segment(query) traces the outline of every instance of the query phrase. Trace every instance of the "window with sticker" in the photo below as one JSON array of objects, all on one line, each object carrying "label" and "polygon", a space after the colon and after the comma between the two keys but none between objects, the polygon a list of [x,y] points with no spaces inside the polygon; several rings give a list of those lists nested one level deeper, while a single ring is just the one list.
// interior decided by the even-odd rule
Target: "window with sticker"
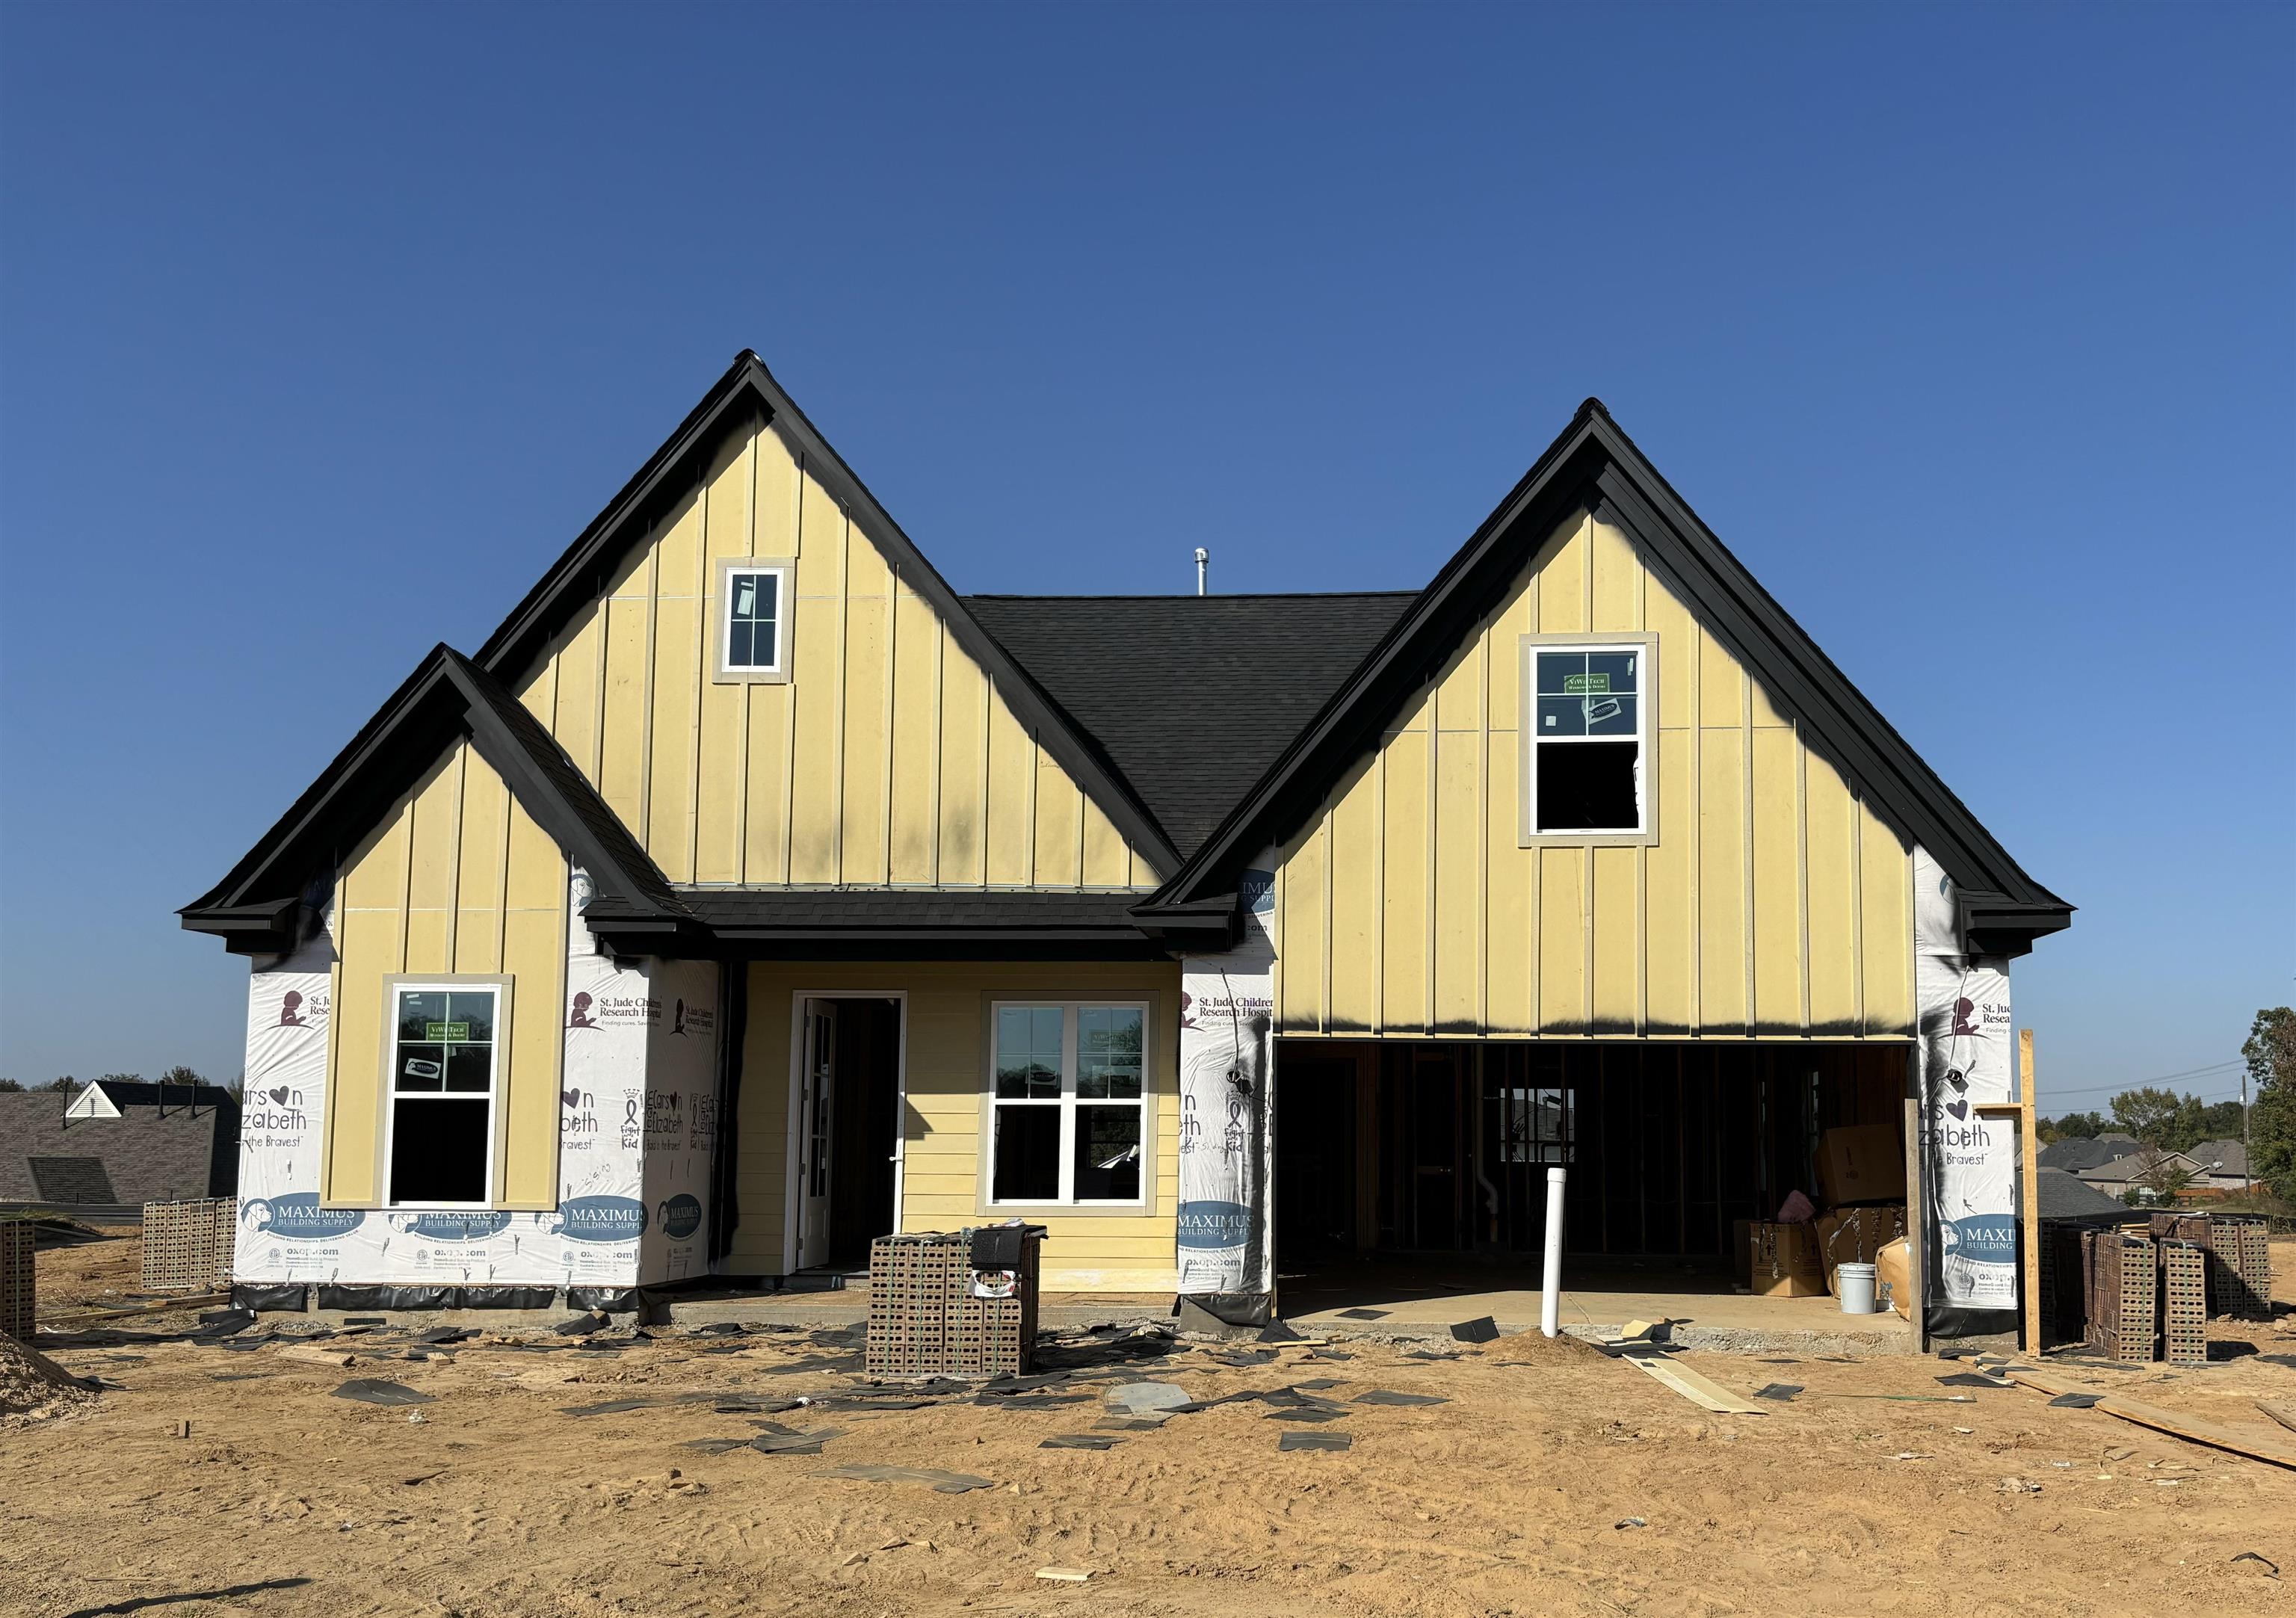
[{"label": "window with sticker", "polygon": [[1650,727],[1647,647],[1629,645],[1532,645],[1529,661],[1527,778],[1528,831],[1537,834],[1639,834],[1653,825],[1647,771]]},{"label": "window with sticker", "polygon": [[494,985],[401,983],[394,986],[388,1151],[388,1196],[391,1205],[485,1206],[492,1198],[494,1129],[498,1074],[497,1039],[502,990]]}]

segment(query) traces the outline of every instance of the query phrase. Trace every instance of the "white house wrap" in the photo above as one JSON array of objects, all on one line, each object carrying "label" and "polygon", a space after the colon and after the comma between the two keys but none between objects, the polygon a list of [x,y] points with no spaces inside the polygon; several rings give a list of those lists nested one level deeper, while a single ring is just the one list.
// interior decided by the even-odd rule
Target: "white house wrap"
[{"label": "white house wrap", "polygon": [[2017,1244],[2019,1137],[2014,1124],[2001,1117],[1983,1118],[1978,1108],[2018,1099],[2011,1053],[2013,1036],[2006,964],[1962,954],[1953,884],[1925,850],[1915,850],[1915,960],[1920,1075],[1919,1111],[1926,1203],[1923,1220],[1931,1331],[1947,1336],[2010,1328],[2019,1301]]},{"label": "white house wrap", "polygon": [[1181,1088],[1177,1253],[1181,1293],[1202,1298],[1246,1294],[1264,1299],[1272,1288],[1267,1210],[1270,1095],[1273,1080],[1274,887],[1267,871],[1255,869],[1244,875],[1245,935],[1235,949],[1220,955],[1186,957],[1183,961],[1179,1060]]}]

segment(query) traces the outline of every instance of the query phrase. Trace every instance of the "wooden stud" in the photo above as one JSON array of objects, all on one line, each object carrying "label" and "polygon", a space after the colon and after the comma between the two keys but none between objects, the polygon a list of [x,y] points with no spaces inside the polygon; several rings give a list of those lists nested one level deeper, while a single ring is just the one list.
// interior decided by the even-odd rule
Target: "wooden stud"
[{"label": "wooden stud", "polygon": [[2021,1283],[2025,1351],[2030,1353],[2040,1354],[2043,1343],[2040,1301],[2041,1232],[2038,1207],[2038,1155],[2034,1033],[2030,1028],[2018,1031],[2019,1091],[2020,1100],[2018,1121],[2021,1146],[2021,1218],[2023,1255]]}]

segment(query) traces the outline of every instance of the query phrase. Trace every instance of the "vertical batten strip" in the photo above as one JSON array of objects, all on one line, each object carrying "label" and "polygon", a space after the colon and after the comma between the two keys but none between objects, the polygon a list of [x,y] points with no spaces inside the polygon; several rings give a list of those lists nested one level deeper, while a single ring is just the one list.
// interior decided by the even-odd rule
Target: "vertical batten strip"
[{"label": "vertical batten strip", "polygon": [[889,887],[894,879],[894,791],[898,669],[897,658],[901,579],[898,566],[888,559],[882,716],[883,744],[881,774],[882,873],[881,879]]},{"label": "vertical batten strip", "polygon": [[851,662],[850,619],[850,556],[855,536],[849,511],[841,504],[837,506],[840,567],[837,609],[839,638],[835,663],[837,686],[832,719],[832,803],[830,821],[831,867],[840,883],[850,879],[845,866],[846,745]]},{"label": "vertical batten strip", "polygon": [[641,734],[638,742],[638,841],[650,855],[655,851],[651,832],[653,747],[655,719],[658,618],[660,610],[660,546],[662,532],[659,528],[649,537],[647,546],[644,641],[639,696]]},{"label": "vertical batten strip", "polygon": [[1474,934],[1474,964],[1476,991],[1476,1031],[1479,1037],[1489,1036],[1489,906],[1491,814],[1490,768],[1490,652],[1498,620],[1496,612],[1480,625],[1478,653],[1478,745],[1477,812],[1474,819],[1477,882],[1477,920]]},{"label": "vertical batten strip", "polygon": [[947,649],[947,627],[935,616],[933,631],[931,701],[932,721],[930,745],[930,801],[928,877],[931,883],[938,888],[941,881],[943,741],[946,720],[945,698],[945,669]]},{"label": "vertical batten strip", "polygon": [[685,870],[688,882],[698,880],[701,836],[700,807],[703,748],[702,726],[703,692],[710,682],[710,657],[709,618],[710,572],[715,564],[709,549],[709,509],[715,488],[706,476],[701,486],[693,610],[696,653],[689,711],[690,757],[687,786]]},{"label": "vertical batten strip", "polygon": [[1685,897],[1686,934],[1684,943],[1688,954],[1690,1031],[1694,1038],[1703,1033],[1707,1022],[1704,1005],[1701,916],[1703,875],[1702,855],[1702,815],[1704,784],[1702,768],[1703,710],[1702,706],[1703,626],[1694,616],[1689,618],[1691,643],[1688,648],[1687,693],[1690,723],[1688,741],[1691,811],[1687,817],[1687,890]]},{"label": "vertical batten strip", "polygon": [[1374,944],[1373,1006],[1369,1021],[1372,1033],[1376,1036],[1386,1032],[1385,980],[1385,937],[1388,851],[1387,842],[1387,748],[1384,738],[1374,760],[1375,788],[1375,880],[1374,889]]},{"label": "vertical batten strip", "polygon": [[[757,682],[745,680],[736,686],[740,716],[736,763],[741,788],[735,806],[735,856],[733,865],[736,881],[746,884],[754,879],[750,868],[750,838],[754,784],[750,776],[750,748]],[[768,429],[760,423],[746,450],[750,483],[742,555],[756,556],[760,487],[760,456],[758,437]],[[789,574],[790,598],[783,605],[784,628],[794,624],[796,600],[794,563]],[[711,627],[705,618],[702,653],[705,679],[709,677]]]},{"label": "vertical batten strip", "polygon": [[1806,1039],[1812,1033],[1812,950],[1810,915],[1810,869],[1808,784],[1808,753],[1798,717],[1791,721],[1795,753],[1795,807],[1797,831],[1800,936],[1800,1030]]},{"label": "vertical batten strip", "polygon": [[1850,796],[1850,908],[1852,922],[1850,939],[1855,1014],[1858,1035],[1862,1038],[1871,1033],[1866,1007],[1862,858],[1866,809],[1864,800],[1852,790]]},{"label": "vertical batten strip", "polygon": [[1317,1023],[1318,1032],[1332,1031],[1334,987],[1333,954],[1335,901],[1332,887],[1334,866],[1333,842],[1337,803],[1336,795],[1325,803],[1319,829],[1323,857],[1324,876],[1321,887],[1322,934],[1321,990]]},{"label": "vertical batten strip", "polygon": [[1438,921],[1439,904],[1439,820],[1438,759],[1441,722],[1439,693],[1440,675],[1430,678],[1423,701],[1427,729],[1423,816],[1425,842],[1424,858],[1425,888],[1423,908],[1423,995],[1422,1021],[1425,1031],[1431,1037],[1438,1028],[1437,998]]},{"label": "vertical batten strip", "polygon": [[990,759],[994,710],[999,698],[994,678],[984,669],[980,670],[982,694],[979,743],[978,780],[979,871],[978,885],[985,889],[990,883],[990,814],[992,775]]},{"label": "vertical batten strip", "polygon": [[457,957],[461,891],[460,881],[468,778],[468,762],[472,746],[466,737],[456,745],[454,757],[454,787],[449,796],[451,813],[447,829],[447,871],[442,957],[445,972],[451,973],[458,970]]},{"label": "vertical batten strip", "polygon": [[[1636,977],[1635,1034],[1646,1038],[1649,1027],[1649,964],[1651,929],[1648,871],[1650,846],[1646,841],[1635,848],[1636,881],[1634,908],[1636,932]],[[1647,777],[1654,781],[1658,778],[1663,714],[1657,671],[1659,661],[1654,644],[1637,684],[1644,693],[1644,728],[1650,751],[1644,762]],[[1638,633],[1648,633],[1648,570],[1629,540],[1628,548],[1634,562],[1634,627]],[[1653,834],[1660,825],[1657,793],[1652,793],[1645,809]]]},{"label": "vertical batten strip", "polygon": [[511,841],[515,797],[505,780],[500,793],[502,809],[498,830],[500,855],[497,868],[497,891],[496,895],[494,954],[497,971],[507,973],[508,951],[507,922],[510,906]]},{"label": "vertical batten strip", "polygon": [[1740,672],[1741,708],[1742,871],[1742,969],[1745,999],[1745,1033],[1751,1039],[1759,1030],[1756,967],[1757,930],[1755,864],[1754,777],[1754,735],[1752,718],[1752,675],[1742,668]]}]

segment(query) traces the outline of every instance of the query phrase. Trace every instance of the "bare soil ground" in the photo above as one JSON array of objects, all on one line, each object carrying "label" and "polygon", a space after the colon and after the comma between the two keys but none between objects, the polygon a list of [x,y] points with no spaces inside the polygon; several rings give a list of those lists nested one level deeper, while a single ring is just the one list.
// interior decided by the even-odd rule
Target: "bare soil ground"
[{"label": "bare soil ground", "polygon": [[[1218,1344],[1150,1358],[1066,1348],[1070,1376],[1017,1397],[950,1393],[919,1409],[860,1409],[832,1401],[861,1391],[857,1333],[670,1334],[589,1349],[572,1337],[473,1338],[433,1350],[384,1331],[306,1344],[172,1337],[139,1325],[103,1343],[42,1344],[66,1370],[105,1380],[99,1400],[0,1434],[0,1614],[211,1618],[311,1614],[2026,1614],[2296,1613],[2296,1472],[2204,1449],[2018,1389],[1946,1387],[1938,1359],[1678,1357],[1741,1395],[1774,1382],[1803,1389],[1761,1417],[1711,1416],[1630,1367],[1570,1345],[1512,1339],[1439,1359],[1367,1341],[1282,1349],[1262,1363],[1224,1364]],[[2056,1364],[2080,1381],[2288,1441],[2252,1404],[2296,1401],[2296,1316],[2270,1326],[2215,1326],[2216,1338],[2255,1350],[2190,1372]],[[1137,1376],[1176,1381],[1199,1400],[1292,1387],[1345,1409],[1335,1421],[1285,1421],[1283,1405],[1243,1400],[1173,1417],[1159,1429],[1096,1429],[1109,1386]],[[824,1474],[851,1464],[939,1469],[989,1481],[970,1492]],[[746,1441],[767,1425],[839,1433],[816,1455],[762,1453]],[[355,1377],[386,1378],[431,1397],[414,1407],[379,1407],[335,1395]],[[1283,1432],[1349,1434],[1347,1452],[1278,1452]],[[1437,1396],[1447,1403],[1399,1406],[1354,1402],[1374,1389]],[[1038,1447],[1064,1433],[1119,1439],[1107,1451]],[[1090,1572],[1086,1585],[1039,1580],[1049,1566]],[[2293,1243],[2278,1252],[2284,1296],[2296,1268]],[[587,1406],[699,1396],[579,1415]]]}]

